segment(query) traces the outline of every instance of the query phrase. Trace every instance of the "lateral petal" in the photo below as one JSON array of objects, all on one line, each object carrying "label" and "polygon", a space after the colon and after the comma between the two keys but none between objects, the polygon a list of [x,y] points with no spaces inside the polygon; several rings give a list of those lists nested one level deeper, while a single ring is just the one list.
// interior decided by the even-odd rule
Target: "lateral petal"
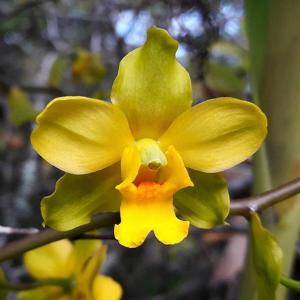
[{"label": "lateral petal", "polygon": [[75,174],[85,174],[95,172],[113,164],[120,160],[124,149],[133,139],[125,115],[115,106],[100,100],[76,96],[74,97],[65,97],[57,98],[50,102],[37,118],[37,126],[33,131],[31,137],[32,144],[35,149],[47,162],[68,173]]},{"label": "lateral petal", "polygon": [[186,166],[196,170],[208,173],[216,173],[229,168],[243,161],[256,152],[261,145],[267,133],[267,119],[263,112],[254,104],[237,99],[224,97],[208,100],[191,108],[179,116],[170,126],[160,139],[160,144],[163,149],[167,149],[169,145],[173,145],[177,150],[183,159]]}]

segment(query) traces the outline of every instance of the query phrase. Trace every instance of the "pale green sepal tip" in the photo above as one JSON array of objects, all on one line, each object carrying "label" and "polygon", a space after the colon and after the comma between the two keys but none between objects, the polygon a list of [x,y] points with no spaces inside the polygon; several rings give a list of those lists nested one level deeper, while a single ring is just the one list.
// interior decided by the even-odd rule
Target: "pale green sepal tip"
[{"label": "pale green sepal tip", "polygon": [[191,81],[188,73],[176,60],[175,54],[178,47],[178,42],[172,38],[166,30],[156,27],[152,27],[148,29],[146,42],[143,46],[134,50],[124,57],[120,64],[118,74],[115,80],[112,88],[111,99],[113,103],[121,108],[127,117],[132,133],[136,139],[149,138],[158,139],[174,120],[179,115],[190,107],[192,102],[192,96]]},{"label": "pale green sepal tip", "polygon": [[252,257],[254,265],[255,274],[257,285],[257,292],[258,300],[276,300],[275,293],[280,281],[282,264],[283,259],[283,255],[282,251],[277,242],[270,232],[262,226],[259,216],[255,213],[251,213],[250,219],[251,229],[251,245]]},{"label": "pale green sepal tip", "polygon": [[179,213],[193,225],[200,228],[207,229],[220,225],[228,224],[225,221],[229,213],[229,208],[230,202],[227,183],[221,174],[208,174],[189,169],[189,174],[194,186],[183,189],[176,193],[174,197],[174,203]]},{"label": "pale green sepal tip", "polygon": [[167,56],[165,57],[168,58],[173,59],[175,55],[178,48],[179,43],[169,35],[169,34],[166,30],[159,28],[155,26],[153,26],[148,29],[147,34],[147,39],[143,47],[143,51],[148,51],[148,48],[160,48],[162,52],[166,52]]}]

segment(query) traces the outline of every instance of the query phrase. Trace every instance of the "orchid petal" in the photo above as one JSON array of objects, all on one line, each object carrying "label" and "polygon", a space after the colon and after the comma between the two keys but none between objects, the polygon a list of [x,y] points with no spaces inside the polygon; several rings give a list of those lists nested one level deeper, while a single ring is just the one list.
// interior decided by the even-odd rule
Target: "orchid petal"
[{"label": "orchid petal", "polygon": [[178,151],[187,167],[200,171],[208,173],[216,173],[229,168],[243,161],[256,152],[261,145],[267,133],[267,119],[263,112],[254,104],[244,101],[232,98],[217,98],[208,100],[193,107],[185,112],[176,119],[160,139],[160,144],[163,149],[167,149],[169,145],[173,145]]},{"label": "orchid petal", "polygon": [[35,149],[47,162],[68,173],[75,174],[85,174],[94,172],[105,168],[115,163],[120,160],[124,149],[133,139],[125,116],[117,107],[109,103],[99,100],[82,97],[63,97],[57,98],[50,102],[37,118],[37,126],[32,133],[31,140],[32,144]]}]

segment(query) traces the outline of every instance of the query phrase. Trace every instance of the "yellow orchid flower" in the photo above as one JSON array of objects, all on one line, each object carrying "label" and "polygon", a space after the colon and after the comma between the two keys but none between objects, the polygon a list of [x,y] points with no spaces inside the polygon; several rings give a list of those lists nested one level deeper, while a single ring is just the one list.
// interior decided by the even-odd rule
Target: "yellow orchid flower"
[{"label": "yellow orchid flower", "polygon": [[[42,200],[41,210],[45,224],[58,230],[67,230],[89,222],[94,213],[109,211],[120,211],[121,223],[115,226],[115,235],[121,245],[135,248],[141,244],[152,230],[158,239],[165,244],[173,244],[181,241],[187,236],[190,223],[201,228],[210,228],[223,223],[229,212],[229,199],[227,185],[220,172],[241,162],[257,151],[266,136],[267,130],[267,120],[262,111],[255,105],[249,102],[227,97],[212,99],[191,107],[192,101],[191,82],[188,73],[176,60],[175,55],[178,44],[165,30],[153,27],[148,30],[147,39],[143,46],[131,52],[121,61],[118,74],[112,88],[111,103],[79,96],[58,98],[51,101],[37,119],[37,125],[32,134],[32,145],[43,158],[53,165],[67,173],[57,183],[55,192]],[[175,215],[174,204],[178,211],[187,221],[179,220]]]},{"label": "yellow orchid flower", "polygon": [[51,285],[24,292],[18,294],[18,300],[114,300],[120,300],[122,295],[122,289],[118,282],[107,276],[98,274],[98,270],[106,256],[106,247],[102,245],[100,241],[77,241],[73,244],[67,240],[61,240],[28,252],[24,256],[24,263],[27,270],[33,278],[41,280],[57,278],[66,278],[73,282],[73,287],[66,289],[62,287]]}]

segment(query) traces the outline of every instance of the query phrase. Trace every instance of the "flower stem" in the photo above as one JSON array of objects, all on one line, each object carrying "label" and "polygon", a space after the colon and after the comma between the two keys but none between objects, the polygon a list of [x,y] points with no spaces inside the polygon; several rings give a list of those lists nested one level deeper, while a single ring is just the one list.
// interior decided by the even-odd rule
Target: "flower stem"
[{"label": "flower stem", "polygon": [[7,290],[16,291],[21,291],[34,289],[39,288],[44,286],[53,285],[62,287],[65,291],[70,291],[73,287],[74,283],[72,278],[48,278],[50,279],[46,279],[30,283],[25,284],[23,283],[13,283],[6,281],[0,281],[0,287]]},{"label": "flower stem", "polygon": [[282,275],[280,281],[281,284],[288,288],[297,292],[300,292],[300,281],[295,280],[288,277]]},{"label": "flower stem", "polygon": [[251,212],[259,212],[278,203],[287,199],[299,193],[300,193],[300,178],[296,179],[276,188],[264,193],[252,197],[241,199],[235,200],[237,201],[232,201],[230,209],[230,215],[241,215],[246,217],[250,217],[249,216]]}]

